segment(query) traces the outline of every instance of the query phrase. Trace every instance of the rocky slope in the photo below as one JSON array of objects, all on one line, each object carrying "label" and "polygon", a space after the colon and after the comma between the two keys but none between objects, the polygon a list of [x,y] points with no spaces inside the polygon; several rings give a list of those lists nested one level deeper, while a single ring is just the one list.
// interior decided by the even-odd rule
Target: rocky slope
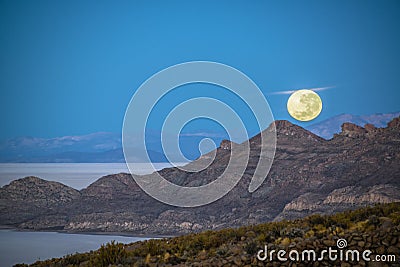
[{"label": "rocky slope", "polygon": [[36,177],[28,177],[14,181],[0,189],[0,224],[9,224],[22,223],[38,217],[53,213],[58,213],[59,210],[73,201],[79,199],[81,194],[80,192],[72,188],[57,182],[46,181]]},{"label": "rocky slope", "polygon": [[[155,239],[125,245],[112,243],[101,246],[100,250],[36,262],[30,266],[34,267],[57,266],[204,266],[341,266],[345,267],[356,266],[400,266],[400,203],[391,203],[328,216],[314,215],[300,220],[277,222],[217,231],[208,231],[198,234],[192,234],[173,238]],[[265,252],[260,253],[261,261],[257,256],[260,250],[264,250],[267,246],[267,257],[263,259]],[[287,260],[280,260],[277,255],[279,250],[285,251],[279,255]],[[296,255],[292,250],[299,253],[298,260],[291,260],[289,255],[296,259]],[[332,250],[331,258],[322,250],[328,250]],[[315,257],[311,254],[303,253],[310,250],[315,251]],[[371,254],[362,254],[369,250]],[[276,252],[270,257],[272,251]],[[317,260],[322,255],[322,260]]]},{"label": "rocky slope", "polygon": [[[368,125],[364,128],[350,123],[343,124],[341,133],[337,134],[330,140],[325,140],[300,127],[285,121],[276,121],[277,143],[275,158],[271,170],[260,188],[252,193],[247,190],[260,154],[260,138],[261,134],[268,134],[268,129],[262,133],[250,139],[251,153],[247,168],[242,178],[234,189],[221,199],[211,204],[196,208],[176,208],[156,201],[143,192],[136,184],[130,175],[122,173],[103,177],[85,189],[78,192],[66,187],[64,189],[70,196],[66,202],[57,197],[52,201],[47,201],[49,205],[39,206],[35,209],[25,208],[40,200],[54,195],[52,190],[47,190],[44,195],[36,193],[38,189],[26,188],[27,178],[14,182],[14,187],[23,188],[33,193],[25,199],[9,197],[11,190],[9,185],[0,189],[0,223],[28,229],[60,229],[70,231],[119,231],[149,234],[179,234],[210,229],[217,229],[259,223],[276,220],[297,218],[314,213],[330,213],[378,203],[400,201],[400,118],[396,118],[385,128],[378,128]],[[174,183],[189,186],[205,184],[217,178],[224,170],[230,158],[230,144],[223,142],[222,147],[217,149],[215,161],[206,169],[196,173],[188,172],[175,168],[163,169],[160,173]],[[37,179],[36,188],[47,182]]]}]

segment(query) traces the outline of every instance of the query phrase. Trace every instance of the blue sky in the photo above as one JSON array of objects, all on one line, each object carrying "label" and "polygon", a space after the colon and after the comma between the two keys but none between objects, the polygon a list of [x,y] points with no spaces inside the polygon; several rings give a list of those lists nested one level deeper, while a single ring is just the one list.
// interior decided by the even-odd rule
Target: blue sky
[{"label": "blue sky", "polygon": [[[122,123],[125,110],[136,89],[153,74],[169,66],[187,61],[200,60],[215,61],[230,65],[248,75],[260,88],[269,101],[275,119],[291,119],[286,110],[286,102],[289,95],[269,95],[275,91],[328,86],[336,87],[319,93],[324,103],[324,108],[321,114],[313,123],[341,113],[364,114],[400,111],[400,15],[400,1],[40,1],[34,1],[0,1],[0,78],[0,138],[22,136],[53,137],[67,135],[80,135],[100,131],[121,132]],[[207,128],[207,123],[199,123],[192,128]]]}]

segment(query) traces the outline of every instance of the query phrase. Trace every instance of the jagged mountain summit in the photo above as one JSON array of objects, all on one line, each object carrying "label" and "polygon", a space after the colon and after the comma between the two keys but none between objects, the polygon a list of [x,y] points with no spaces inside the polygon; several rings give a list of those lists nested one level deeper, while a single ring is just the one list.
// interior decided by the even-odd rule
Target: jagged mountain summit
[{"label": "jagged mountain summit", "polygon": [[[276,121],[277,143],[275,157],[270,171],[260,188],[252,193],[247,190],[259,157],[261,133],[249,140],[251,151],[247,168],[242,178],[233,190],[219,200],[208,205],[195,208],[179,208],[167,205],[155,200],[142,191],[129,174],[116,174],[103,177],[86,188],[80,191],[58,185],[49,186],[48,182],[35,178],[25,178],[15,181],[0,189],[0,223],[26,229],[42,230],[47,229],[71,231],[116,231],[146,234],[178,234],[209,229],[217,229],[284,219],[298,218],[313,213],[330,213],[378,203],[400,202],[400,118],[395,118],[384,128],[377,128],[371,125],[362,127],[349,123],[342,124],[342,131],[328,141],[302,128],[287,121]],[[175,168],[170,168],[159,171],[163,176],[174,183],[189,186],[195,186],[208,183],[219,176],[224,170],[230,158],[230,147],[226,141],[216,152],[216,158],[208,168],[199,172],[188,172]],[[23,198],[14,191],[30,192]],[[64,197],[60,199],[61,190]],[[41,201],[48,198],[52,201]]]},{"label": "jagged mountain summit", "polygon": [[341,124],[348,122],[359,126],[363,126],[367,124],[371,124],[377,127],[385,127],[389,121],[396,117],[400,116],[400,112],[393,112],[391,113],[380,113],[369,115],[362,115],[342,114],[332,117],[318,123],[310,125],[306,129],[326,139],[331,139],[335,134],[341,132]]}]

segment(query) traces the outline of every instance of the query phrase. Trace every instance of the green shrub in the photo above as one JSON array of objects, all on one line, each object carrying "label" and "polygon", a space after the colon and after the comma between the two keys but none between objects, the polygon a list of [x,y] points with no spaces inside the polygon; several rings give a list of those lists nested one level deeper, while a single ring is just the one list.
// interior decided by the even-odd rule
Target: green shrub
[{"label": "green shrub", "polygon": [[111,264],[122,264],[126,261],[127,255],[127,253],[124,248],[124,245],[120,243],[115,243],[115,241],[111,241],[111,243],[107,243],[106,245],[101,245],[100,249],[90,257],[89,265],[94,266],[98,266],[105,267],[110,265]]}]

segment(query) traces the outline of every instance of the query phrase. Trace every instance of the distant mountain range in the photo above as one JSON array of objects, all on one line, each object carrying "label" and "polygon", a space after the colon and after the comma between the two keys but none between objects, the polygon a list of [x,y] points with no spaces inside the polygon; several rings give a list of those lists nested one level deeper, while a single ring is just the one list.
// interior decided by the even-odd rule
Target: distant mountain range
[{"label": "distant mountain range", "polygon": [[[0,162],[14,162],[25,163],[29,162],[36,163],[104,163],[109,162],[116,163],[125,161],[122,149],[121,134],[105,132],[100,132],[91,134],[79,136],[68,136],[52,138],[18,137],[0,141]],[[218,144],[223,139],[227,137],[222,134],[201,132],[190,134],[183,134],[180,138],[180,144],[182,151],[188,160],[193,160],[201,156],[197,146],[201,140],[206,137],[211,138]],[[153,131],[148,134],[148,139],[146,139],[148,149],[147,151],[152,162],[169,162],[162,151],[161,140],[158,133]],[[145,162],[145,152],[138,149],[136,162]]]},{"label": "distant mountain range", "polygon": [[[122,150],[121,139],[121,134],[105,132],[100,132],[91,134],[79,136],[68,136],[53,138],[49,138],[21,137],[0,141],[0,162],[36,162],[45,163],[49,162],[66,163],[95,162],[95,163],[114,162],[125,162]],[[378,127],[385,127],[390,120],[396,117],[400,116],[400,112],[383,114],[361,115],[342,114],[307,127],[306,129],[319,136],[326,139],[332,138],[335,133],[339,133],[344,122],[350,122],[357,125],[362,126],[366,124],[372,124]],[[185,156],[190,160],[194,160],[200,156],[198,145],[201,140],[206,137],[213,139],[216,144],[220,143],[223,139],[227,139],[226,135],[220,133],[216,133],[198,132],[200,133],[184,134],[180,136],[180,146]],[[153,162],[168,162],[163,152],[158,132],[151,132],[148,136],[148,151],[150,158]],[[137,150],[137,162],[145,161],[144,156],[144,151]]]},{"label": "distant mountain range", "polygon": [[99,160],[104,163],[103,159],[108,158],[114,162],[122,162],[123,157],[121,149],[121,137],[119,134],[103,132],[96,133],[80,136],[68,136],[45,139],[47,138],[24,137],[13,138],[0,142],[0,162],[81,162],[82,159],[86,159],[82,162],[96,162],[92,160]]},{"label": "distant mountain range", "polygon": [[[315,213],[332,213],[344,210],[381,203],[400,202],[400,118],[395,118],[384,128],[376,128],[370,125],[364,128],[351,123],[343,123],[341,132],[328,141],[302,128],[287,121],[276,121],[277,143],[275,157],[270,171],[261,186],[252,193],[247,191],[263,149],[271,149],[267,146],[261,146],[261,142],[271,129],[267,129],[249,140],[251,150],[249,158],[241,153],[231,155],[229,141],[223,141],[221,147],[217,148],[215,158],[210,166],[200,172],[189,172],[176,168],[169,168],[158,171],[162,176],[173,183],[188,187],[206,185],[224,173],[229,162],[247,162],[247,167],[240,181],[230,192],[220,199],[210,204],[194,208],[179,208],[164,204],[150,197],[138,186],[130,174],[123,173],[104,176],[86,188],[79,191],[59,183],[46,181],[36,177],[25,177],[0,188],[0,225],[11,225],[22,229],[43,230],[125,232],[145,234],[180,234],[205,230],[242,226],[277,220],[298,218]],[[189,167],[201,162],[203,157],[191,163]],[[151,173],[142,178],[151,180]],[[235,165],[230,171],[236,172]],[[243,144],[234,144],[240,148]]]}]

